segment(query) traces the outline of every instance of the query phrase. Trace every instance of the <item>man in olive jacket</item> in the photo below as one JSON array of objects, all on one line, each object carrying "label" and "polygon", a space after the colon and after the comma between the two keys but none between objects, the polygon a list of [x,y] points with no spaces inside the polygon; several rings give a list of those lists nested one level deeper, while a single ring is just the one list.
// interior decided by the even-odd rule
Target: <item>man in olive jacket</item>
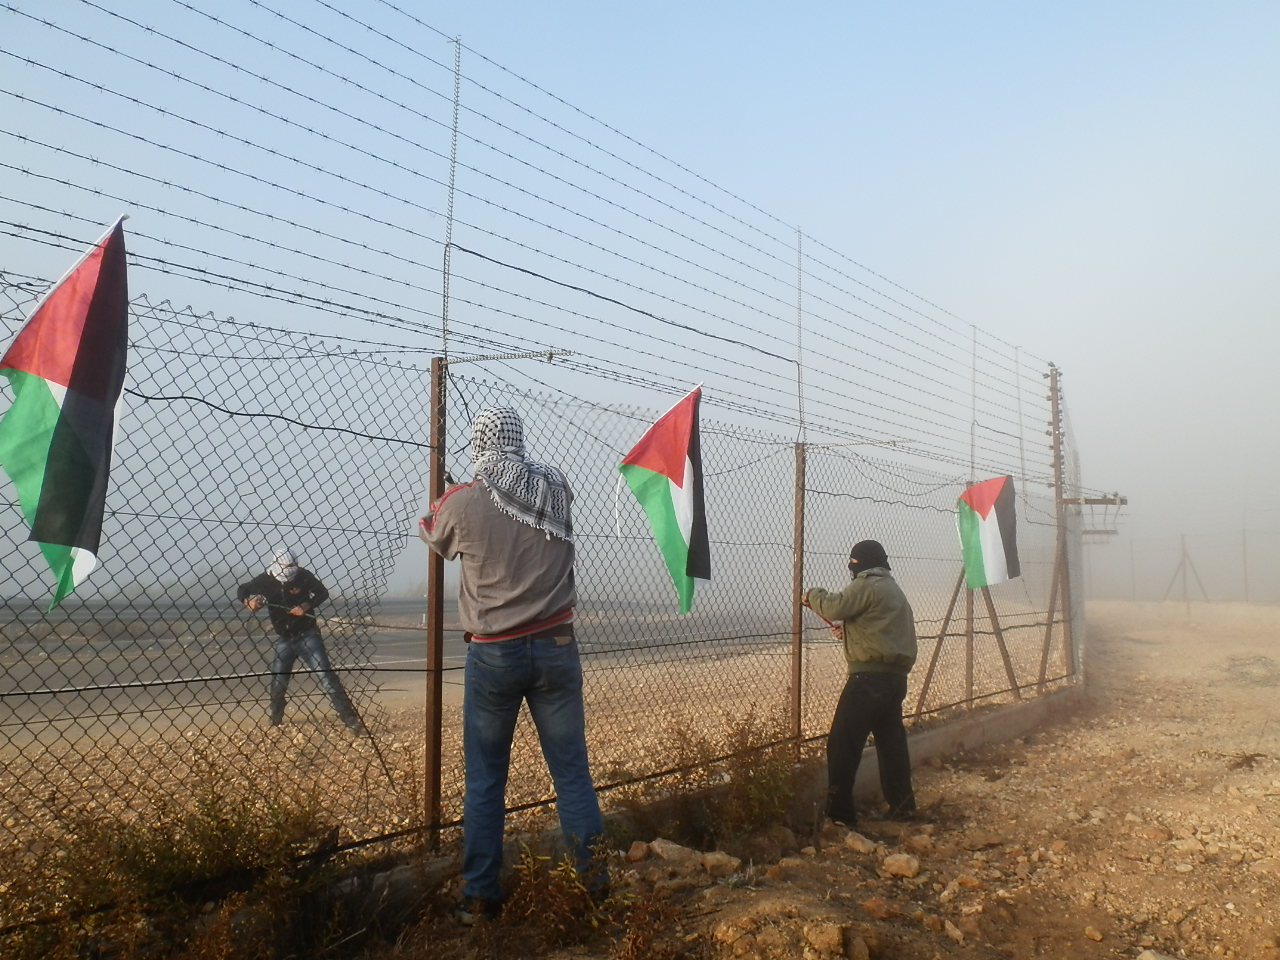
[{"label": "man in olive jacket", "polygon": [[848,563],[852,581],[838,594],[817,587],[807,590],[800,601],[827,620],[840,622],[833,632],[842,640],[849,673],[835,712],[827,744],[828,774],[827,816],[852,828],[856,823],[853,788],[862,753],[869,735],[875,738],[881,786],[890,817],[908,815],[916,810],[902,710],[907,688],[907,678],[918,654],[912,607],[891,575],[887,556],[880,542],[864,539],[853,546]]}]

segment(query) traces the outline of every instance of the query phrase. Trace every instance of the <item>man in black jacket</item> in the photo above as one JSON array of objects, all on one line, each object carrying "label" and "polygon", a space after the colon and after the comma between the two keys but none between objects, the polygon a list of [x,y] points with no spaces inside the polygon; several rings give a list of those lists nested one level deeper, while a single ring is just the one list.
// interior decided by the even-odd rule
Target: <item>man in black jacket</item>
[{"label": "man in black jacket", "polygon": [[256,612],[265,606],[277,635],[271,682],[271,725],[278,726],[283,719],[285,696],[295,661],[300,657],[328,695],[339,717],[355,733],[365,733],[365,728],[330,663],[313,613],[329,596],[327,589],[312,572],[299,566],[290,550],[280,548],[266,571],[238,587],[237,598],[250,610]]}]

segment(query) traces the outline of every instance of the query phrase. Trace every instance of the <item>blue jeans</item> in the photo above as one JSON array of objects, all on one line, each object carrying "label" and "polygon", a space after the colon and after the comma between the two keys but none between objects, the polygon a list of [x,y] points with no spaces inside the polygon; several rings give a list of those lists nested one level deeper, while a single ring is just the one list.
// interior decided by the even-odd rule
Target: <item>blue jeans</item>
[{"label": "blue jeans", "polygon": [[332,668],[324,645],[318,630],[313,629],[292,638],[277,636],[275,643],[275,657],[272,667],[271,692],[271,723],[277,726],[282,720],[285,707],[285,696],[295,661],[300,658],[310,671],[314,672],[321,687],[328,695],[339,717],[354,730],[361,731],[363,727],[338,677]]},{"label": "blue jeans", "polygon": [[527,701],[556,791],[558,815],[564,840],[593,893],[608,884],[602,871],[592,869],[593,846],[603,839],[603,820],[590,773],[586,748],[581,666],[571,627],[558,627],[554,631],[503,641],[470,643],[465,671],[464,722],[465,791],[464,810],[463,895],[501,901],[500,875],[503,861],[503,834],[512,739],[522,701]]}]

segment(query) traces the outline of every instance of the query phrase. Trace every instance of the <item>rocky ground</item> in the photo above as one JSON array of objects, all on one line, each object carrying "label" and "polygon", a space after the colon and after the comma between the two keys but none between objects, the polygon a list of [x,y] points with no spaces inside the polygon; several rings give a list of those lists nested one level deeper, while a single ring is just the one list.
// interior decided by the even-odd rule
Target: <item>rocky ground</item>
[{"label": "rocky ground", "polygon": [[[668,932],[680,955],[696,957],[805,958],[1190,957],[1280,958],[1280,609],[1267,607],[1100,604],[1089,607],[1088,697],[1077,711],[1028,737],[968,755],[942,758],[917,770],[917,794],[930,813],[926,822],[904,824],[864,818],[857,834],[829,824],[815,837],[775,834],[776,856],[754,863],[704,856],[664,843],[637,844],[613,871],[619,887],[641,892],[655,886],[672,891],[683,906],[683,919]],[[591,957],[591,951],[575,950],[561,956]]]}]

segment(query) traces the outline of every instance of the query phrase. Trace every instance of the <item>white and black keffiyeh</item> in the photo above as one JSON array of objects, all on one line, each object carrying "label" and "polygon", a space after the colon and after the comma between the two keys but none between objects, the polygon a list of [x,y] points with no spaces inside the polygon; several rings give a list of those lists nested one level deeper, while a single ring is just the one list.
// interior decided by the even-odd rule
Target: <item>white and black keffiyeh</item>
[{"label": "white and black keffiyeh", "polygon": [[498,508],[511,517],[563,540],[572,541],[570,503],[572,495],[565,475],[557,468],[526,459],[522,421],[514,409],[503,407],[483,409],[473,420],[471,431],[471,451],[475,475],[484,482]]},{"label": "white and black keffiyeh", "polygon": [[272,564],[268,566],[267,573],[282,583],[287,583],[296,577],[299,568],[293,553],[286,548],[281,547],[275,551]]}]

